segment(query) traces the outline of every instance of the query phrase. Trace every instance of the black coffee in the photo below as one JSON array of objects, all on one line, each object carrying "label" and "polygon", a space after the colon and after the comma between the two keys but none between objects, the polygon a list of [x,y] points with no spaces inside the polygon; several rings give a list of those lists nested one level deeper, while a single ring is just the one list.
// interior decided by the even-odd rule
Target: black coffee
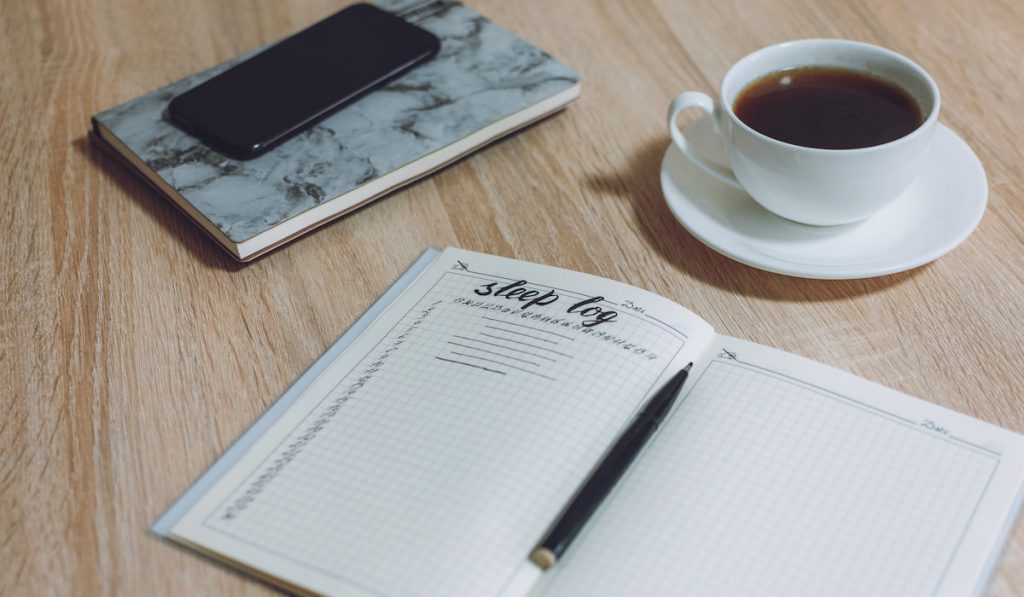
[{"label": "black coffee", "polygon": [[857,71],[827,67],[807,67],[772,73],[750,84],[740,93],[733,107],[735,114],[751,128],[774,139],[801,146],[826,149],[850,149],[880,145],[907,135],[923,123],[922,111],[909,93],[894,84]]}]

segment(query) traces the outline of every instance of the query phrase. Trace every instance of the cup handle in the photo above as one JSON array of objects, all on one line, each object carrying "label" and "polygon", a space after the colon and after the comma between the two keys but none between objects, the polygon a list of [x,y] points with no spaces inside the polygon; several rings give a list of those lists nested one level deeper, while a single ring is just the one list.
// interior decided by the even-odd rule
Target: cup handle
[{"label": "cup handle", "polygon": [[720,137],[721,133],[715,102],[706,94],[698,92],[682,92],[670,104],[668,112],[668,124],[670,133],[674,143],[684,155],[701,168],[719,180],[731,186],[742,190],[743,188],[731,171],[719,165],[707,161],[697,155],[690,147],[677,124],[677,117],[684,110],[691,108],[699,108],[708,114],[712,119],[715,131]]}]

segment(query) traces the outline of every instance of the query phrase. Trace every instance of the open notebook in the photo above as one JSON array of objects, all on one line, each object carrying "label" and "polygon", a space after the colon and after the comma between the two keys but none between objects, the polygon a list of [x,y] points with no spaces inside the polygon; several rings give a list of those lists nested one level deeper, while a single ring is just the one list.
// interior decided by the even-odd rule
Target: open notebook
[{"label": "open notebook", "polygon": [[[707,322],[664,298],[627,285],[569,271],[454,249],[428,253],[238,441],[154,527],[155,532],[295,590],[350,595],[667,595],[960,595],[982,592],[1020,505],[1024,475],[1024,437],[797,356],[715,333]],[[645,398],[690,360],[696,363],[674,411],[556,567],[542,574],[525,559]]]}]

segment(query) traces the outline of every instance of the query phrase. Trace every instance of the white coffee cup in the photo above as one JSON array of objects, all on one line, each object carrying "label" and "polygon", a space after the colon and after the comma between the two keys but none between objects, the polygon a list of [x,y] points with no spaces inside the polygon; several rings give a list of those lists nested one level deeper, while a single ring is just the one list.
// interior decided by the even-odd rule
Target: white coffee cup
[{"label": "white coffee cup", "polygon": [[[788,42],[767,47],[748,55],[731,67],[723,80],[717,102],[700,92],[683,92],[671,102],[668,115],[669,130],[676,146],[700,167],[725,183],[744,190],[766,209],[790,220],[813,225],[839,225],[866,219],[896,199],[916,177],[925,159],[938,121],[940,97],[936,83],[922,68],[907,58],[890,50],[863,43],[844,40],[812,39]],[[795,145],[774,139],[752,129],[738,118],[732,109],[737,97],[748,85],[769,74],[785,70],[811,66],[836,67],[863,72],[893,83],[909,93],[925,116],[923,123],[911,133],[888,143],[856,149],[821,149]],[[701,158],[688,144],[677,124],[678,113],[693,106],[708,113],[729,157],[731,171]]]}]

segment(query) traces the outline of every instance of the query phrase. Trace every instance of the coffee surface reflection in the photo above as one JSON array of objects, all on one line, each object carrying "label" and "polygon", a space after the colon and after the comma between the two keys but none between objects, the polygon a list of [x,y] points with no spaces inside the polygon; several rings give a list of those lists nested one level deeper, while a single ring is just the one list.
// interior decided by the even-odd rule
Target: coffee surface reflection
[{"label": "coffee surface reflection", "polygon": [[755,81],[742,90],[734,103],[733,110],[737,117],[751,128],[769,137],[791,144],[820,149],[854,149],[884,144],[908,135],[923,123],[922,110],[908,92],[893,83],[871,75],[848,69],[828,67],[804,67],[772,73]]}]

